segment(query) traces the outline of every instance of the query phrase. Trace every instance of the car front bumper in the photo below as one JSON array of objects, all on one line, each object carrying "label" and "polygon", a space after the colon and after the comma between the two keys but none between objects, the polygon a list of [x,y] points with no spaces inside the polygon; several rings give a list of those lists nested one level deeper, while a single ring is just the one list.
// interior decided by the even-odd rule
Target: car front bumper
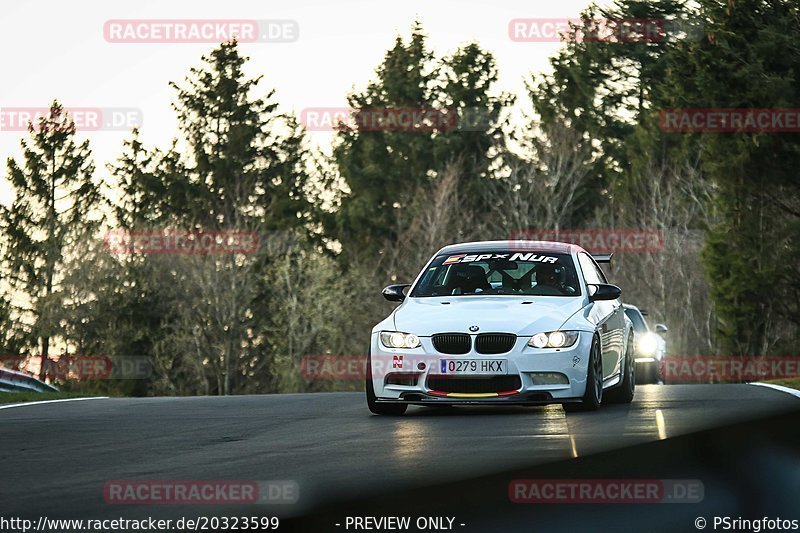
[{"label": "car front bumper", "polygon": [[[475,351],[475,336],[472,335],[471,351],[463,355],[440,354],[434,349],[431,337],[420,337],[421,346],[413,349],[394,349],[383,346],[376,330],[371,337],[370,375],[378,402],[403,402],[422,405],[499,405],[535,405],[579,401],[585,393],[588,361],[592,339],[591,332],[581,332],[577,341],[572,347],[539,349],[526,345],[530,337],[518,337],[512,349],[508,353],[493,355],[480,354]],[[506,360],[507,374],[442,376],[437,370],[442,360],[457,360],[462,359],[484,361]]]}]

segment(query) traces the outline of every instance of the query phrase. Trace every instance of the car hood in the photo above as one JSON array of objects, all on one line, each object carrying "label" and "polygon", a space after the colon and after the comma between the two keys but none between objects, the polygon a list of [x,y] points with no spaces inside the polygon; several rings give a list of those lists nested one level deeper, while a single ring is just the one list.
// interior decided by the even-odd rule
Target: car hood
[{"label": "car hood", "polygon": [[480,329],[475,332],[502,332],[513,333],[519,336],[530,336],[540,332],[558,330],[566,320],[582,309],[584,303],[582,297],[559,297],[481,296],[463,296],[454,298],[409,298],[394,312],[394,323],[397,330],[423,336],[444,332],[461,332],[470,333],[470,327],[476,326]]}]

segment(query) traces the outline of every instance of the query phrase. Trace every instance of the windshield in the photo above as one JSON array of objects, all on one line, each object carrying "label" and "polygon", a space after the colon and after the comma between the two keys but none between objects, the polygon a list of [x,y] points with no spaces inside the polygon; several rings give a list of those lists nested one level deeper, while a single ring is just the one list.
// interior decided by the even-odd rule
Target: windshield
[{"label": "windshield", "polygon": [[581,294],[573,259],[569,254],[531,251],[519,252],[495,251],[486,251],[467,254],[440,255],[430,264],[410,296],[415,297],[487,295],[576,296]]}]

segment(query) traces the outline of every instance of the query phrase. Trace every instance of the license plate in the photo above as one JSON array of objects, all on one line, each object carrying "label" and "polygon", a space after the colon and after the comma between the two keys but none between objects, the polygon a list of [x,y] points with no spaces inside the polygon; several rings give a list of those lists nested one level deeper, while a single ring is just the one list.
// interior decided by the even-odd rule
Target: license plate
[{"label": "license plate", "polygon": [[445,375],[484,375],[507,374],[507,360],[489,360],[467,359],[440,359],[435,373]]}]

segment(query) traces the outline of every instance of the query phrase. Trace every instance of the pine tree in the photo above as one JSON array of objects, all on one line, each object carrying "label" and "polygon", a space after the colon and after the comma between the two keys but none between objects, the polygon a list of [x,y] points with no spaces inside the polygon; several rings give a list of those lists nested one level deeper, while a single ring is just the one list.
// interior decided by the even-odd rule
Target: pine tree
[{"label": "pine tree", "polygon": [[475,43],[469,43],[444,59],[442,71],[443,80],[440,97],[443,107],[458,114],[458,127],[444,130],[435,140],[435,157],[437,171],[459,160],[462,166],[461,187],[462,209],[478,216],[491,206],[486,190],[491,181],[495,178],[507,155],[503,127],[507,125],[508,117],[504,112],[515,100],[507,94],[494,95],[493,90],[498,78],[498,71],[494,57]]},{"label": "pine tree", "polygon": [[[797,169],[800,164],[800,148],[796,133],[742,132],[684,134],[700,155],[704,171],[714,182],[717,192],[714,205],[719,222],[710,229],[703,257],[719,321],[718,328],[720,345],[737,354],[760,354],[783,343],[786,350],[795,349],[789,331],[777,326],[782,320],[796,323],[792,305],[782,306],[787,294],[797,294],[798,252],[796,231],[800,214],[793,204],[800,195]],[[796,45],[800,35],[800,7],[793,1],[740,0],[723,4],[703,1],[707,38],[685,47],[671,61],[664,97],[667,107],[764,109],[792,108],[800,98],[800,52]]]},{"label": "pine tree", "polygon": [[[339,133],[333,156],[338,172],[349,191],[343,197],[335,215],[329,218],[326,234],[338,240],[347,250],[374,251],[376,245],[396,237],[397,211],[407,205],[416,188],[427,180],[429,171],[434,167],[434,150],[430,132],[412,131],[384,131],[379,128],[360,128],[357,123],[354,127],[345,127]],[[416,109],[432,109],[436,100],[431,88],[435,74],[430,72],[432,56],[420,27],[416,25],[407,44],[398,36],[377,71],[377,78],[361,93],[351,95],[348,100],[355,113],[385,110]]]},{"label": "pine tree", "polygon": [[151,187],[145,184],[144,197],[154,197],[158,207],[155,219],[162,225],[172,225],[184,229],[255,232],[261,242],[256,253],[152,258],[155,276],[163,277],[150,286],[179,288],[163,326],[172,332],[160,345],[159,359],[166,367],[186,369],[194,360],[197,368],[205,368],[211,393],[229,394],[244,390],[270,391],[273,384],[271,342],[266,330],[271,307],[265,272],[274,259],[270,245],[273,234],[304,233],[309,220],[307,154],[303,134],[294,117],[280,113],[272,91],[261,97],[254,94],[262,77],[248,78],[244,72],[246,62],[235,41],[222,44],[202,59],[202,67],[193,68],[183,83],[171,83],[178,94],[174,105],[181,134],[172,147],[155,159],[153,173],[157,178]]},{"label": "pine tree", "polygon": [[[493,57],[476,44],[468,44],[447,57],[438,60],[429,49],[421,26],[417,21],[407,41],[398,36],[376,71],[376,79],[361,92],[349,96],[349,104],[357,117],[355,125],[346,125],[339,131],[333,152],[333,161],[339,178],[345,187],[337,209],[325,219],[326,235],[341,243],[346,261],[359,254],[380,255],[397,240],[400,227],[415,196],[423,193],[448,165],[458,162],[463,169],[463,209],[477,212],[486,205],[485,183],[494,176],[498,159],[505,153],[501,111],[512,100],[506,95],[492,95],[498,72]],[[358,118],[375,110],[435,110],[436,123],[410,131],[363,127]]]},{"label": "pine tree", "polygon": [[70,254],[84,239],[92,239],[100,219],[99,210],[102,200],[98,186],[91,180],[94,170],[88,141],[77,143],[75,124],[61,105],[56,100],[51,106],[47,115],[40,118],[38,123],[29,125],[30,140],[22,140],[23,160],[21,165],[11,157],[8,161],[8,177],[15,195],[11,206],[0,211],[0,222],[4,239],[3,264],[11,290],[21,295],[28,305],[16,311],[31,325],[26,343],[31,347],[38,344],[42,363],[39,378],[45,379],[48,358],[54,338],[58,336],[63,311],[60,301],[60,282],[64,275],[63,267]]},{"label": "pine tree", "polygon": [[[591,213],[593,207],[601,204],[604,197],[616,196],[623,199],[632,176],[631,167],[640,151],[635,141],[636,128],[648,118],[659,102],[654,102],[654,94],[665,81],[670,54],[685,39],[695,39],[696,35],[677,32],[694,15],[681,0],[657,0],[646,2],[638,0],[620,0],[607,7],[590,6],[580,15],[587,25],[577,24],[569,36],[569,41],[551,61],[553,73],[533,79],[529,86],[529,96],[540,121],[531,125],[531,131],[540,130],[547,132],[555,126],[565,125],[577,131],[584,144],[592,148],[593,157],[586,162],[593,167],[591,178],[581,192],[581,202],[588,204],[583,213]],[[616,23],[642,21],[641,32],[632,32],[621,41],[610,33]],[[600,25],[599,38],[593,38],[588,32],[592,25]]]},{"label": "pine tree", "polygon": [[138,128],[134,128],[129,139],[124,141],[123,152],[116,162],[108,165],[108,169],[115,182],[112,186],[119,198],[113,209],[117,225],[123,230],[132,231],[143,228],[142,226],[162,218],[170,208],[167,204],[168,200],[165,187],[156,171],[156,165],[163,158],[159,151],[148,151],[140,141]]},{"label": "pine tree", "polygon": [[261,98],[251,95],[263,77],[248,79],[243,70],[247,58],[241,55],[236,41],[223,43],[208,56],[203,58],[204,67],[192,69],[184,84],[170,83],[177,92],[177,99],[173,106],[176,111],[186,157],[181,158],[172,150],[175,160],[167,163],[177,175],[165,175],[169,196],[179,210],[184,209],[189,218],[206,229],[248,226],[257,221],[269,230],[297,228],[304,224],[309,207],[305,191],[308,179],[302,134],[294,118],[278,112],[273,89]]}]

